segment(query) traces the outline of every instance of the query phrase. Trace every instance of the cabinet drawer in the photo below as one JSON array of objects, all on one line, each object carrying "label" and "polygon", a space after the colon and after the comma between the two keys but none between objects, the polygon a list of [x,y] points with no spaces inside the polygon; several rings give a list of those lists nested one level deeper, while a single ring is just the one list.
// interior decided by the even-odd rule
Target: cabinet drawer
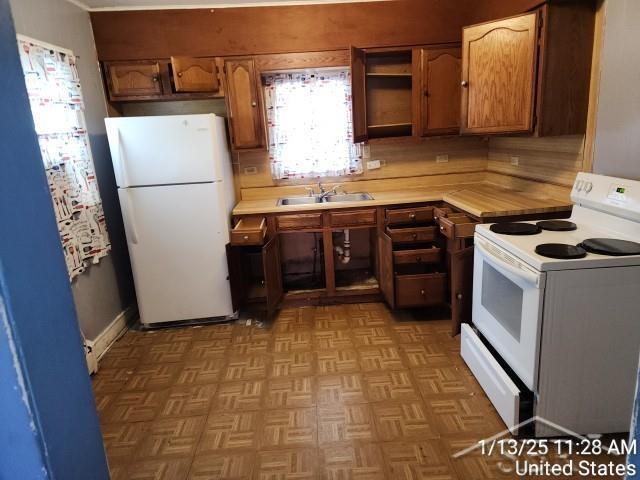
[{"label": "cabinet drawer", "polygon": [[440,226],[440,232],[448,238],[453,239],[473,237],[475,229],[475,226],[478,222],[467,216],[462,216],[442,217],[437,220]]},{"label": "cabinet drawer", "polygon": [[395,275],[395,284],[396,306],[401,308],[406,307],[426,306],[440,304],[445,302],[446,286],[446,273],[428,273],[430,274],[408,275]]},{"label": "cabinet drawer", "polygon": [[318,212],[313,214],[301,214],[281,215],[276,217],[277,226],[278,230],[290,230],[311,229],[322,228],[322,215]]},{"label": "cabinet drawer", "polygon": [[387,228],[387,233],[394,243],[409,243],[430,242],[436,240],[437,227],[433,226],[426,227],[404,228]]},{"label": "cabinet drawer", "polygon": [[463,324],[461,328],[461,356],[467,364],[505,423],[510,428],[519,423],[519,413],[520,391],[508,375],[491,354],[473,330],[468,324]]},{"label": "cabinet drawer", "polygon": [[423,223],[432,221],[434,216],[434,208],[429,206],[427,207],[419,207],[407,209],[389,209],[386,211],[387,225],[407,225]]},{"label": "cabinet drawer", "polygon": [[439,262],[441,259],[441,249],[436,247],[422,249],[402,250],[393,252],[394,263],[397,265],[404,264],[411,264],[422,263],[426,264]]},{"label": "cabinet drawer", "polygon": [[376,213],[375,209],[370,209],[366,210],[358,210],[342,212],[336,212],[330,213],[330,222],[331,226],[338,227],[358,226],[369,225],[375,225],[376,221]]},{"label": "cabinet drawer", "polygon": [[263,245],[266,232],[266,221],[264,217],[247,217],[239,220],[235,227],[230,231],[230,243],[235,246],[252,245]]}]

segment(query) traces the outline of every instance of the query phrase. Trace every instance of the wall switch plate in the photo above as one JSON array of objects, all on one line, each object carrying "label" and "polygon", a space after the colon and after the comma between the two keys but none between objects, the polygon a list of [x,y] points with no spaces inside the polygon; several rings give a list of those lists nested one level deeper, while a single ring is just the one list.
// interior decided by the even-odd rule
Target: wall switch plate
[{"label": "wall switch plate", "polygon": [[363,145],[362,150],[362,155],[364,160],[368,160],[370,157],[370,145]]},{"label": "wall switch plate", "polygon": [[259,172],[258,171],[257,167],[253,166],[248,166],[250,167],[245,167],[244,170],[243,169],[245,175],[255,175]]},{"label": "wall switch plate", "polygon": [[511,156],[510,159],[510,164],[513,166],[519,166],[519,156]]},{"label": "wall switch plate", "polygon": [[381,162],[378,160],[370,160],[372,161],[368,161],[366,165],[368,170],[372,170],[381,168]]},{"label": "wall switch plate", "polygon": [[449,157],[448,154],[441,154],[436,156],[436,163],[446,163],[449,161]]}]

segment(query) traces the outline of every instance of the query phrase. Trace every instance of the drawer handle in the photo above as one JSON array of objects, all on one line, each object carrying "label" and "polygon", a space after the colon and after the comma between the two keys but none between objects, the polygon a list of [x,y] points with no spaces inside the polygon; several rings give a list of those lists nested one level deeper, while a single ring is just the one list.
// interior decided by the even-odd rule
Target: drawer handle
[{"label": "drawer handle", "polygon": [[413,221],[414,219],[415,221],[416,215],[415,213],[411,213],[410,216],[410,217]]},{"label": "drawer handle", "polygon": [[417,233],[413,233],[412,236],[413,239],[417,239],[418,235]]},{"label": "drawer handle", "polygon": [[249,236],[248,235],[244,235],[243,238],[244,240],[248,240],[249,238]]},{"label": "drawer handle", "polygon": [[420,292],[423,297],[425,295],[425,291],[423,288]]}]

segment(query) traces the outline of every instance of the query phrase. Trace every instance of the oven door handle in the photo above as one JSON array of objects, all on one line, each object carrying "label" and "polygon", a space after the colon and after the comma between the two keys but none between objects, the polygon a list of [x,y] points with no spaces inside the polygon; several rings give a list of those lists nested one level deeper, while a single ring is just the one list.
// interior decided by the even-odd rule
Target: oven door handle
[{"label": "oven door handle", "polygon": [[511,265],[484,246],[482,241],[476,240],[475,247],[483,256],[486,260],[496,268],[509,272],[513,275],[524,280],[538,288],[542,288],[542,275],[536,274],[528,270]]}]

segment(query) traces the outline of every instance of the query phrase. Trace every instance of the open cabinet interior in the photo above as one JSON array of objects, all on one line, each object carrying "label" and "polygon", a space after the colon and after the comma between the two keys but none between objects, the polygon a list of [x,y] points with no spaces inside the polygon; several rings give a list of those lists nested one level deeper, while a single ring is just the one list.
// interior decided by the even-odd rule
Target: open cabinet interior
[{"label": "open cabinet interior", "polygon": [[295,232],[280,235],[280,243],[284,292],[320,290],[326,288],[322,234],[313,232]]},{"label": "open cabinet interior", "polygon": [[376,264],[375,257],[376,248],[374,243],[375,229],[366,228],[360,229],[337,230],[332,232],[332,237],[334,248],[334,266],[336,290],[358,290],[378,287],[375,268]]},{"label": "open cabinet interior", "polygon": [[412,90],[413,86],[412,71],[412,51],[407,49],[402,51],[382,52],[366,52],[366,104],[367,132],[369,138],[408,136],[412,134],[413,117],[412,112]]}]

